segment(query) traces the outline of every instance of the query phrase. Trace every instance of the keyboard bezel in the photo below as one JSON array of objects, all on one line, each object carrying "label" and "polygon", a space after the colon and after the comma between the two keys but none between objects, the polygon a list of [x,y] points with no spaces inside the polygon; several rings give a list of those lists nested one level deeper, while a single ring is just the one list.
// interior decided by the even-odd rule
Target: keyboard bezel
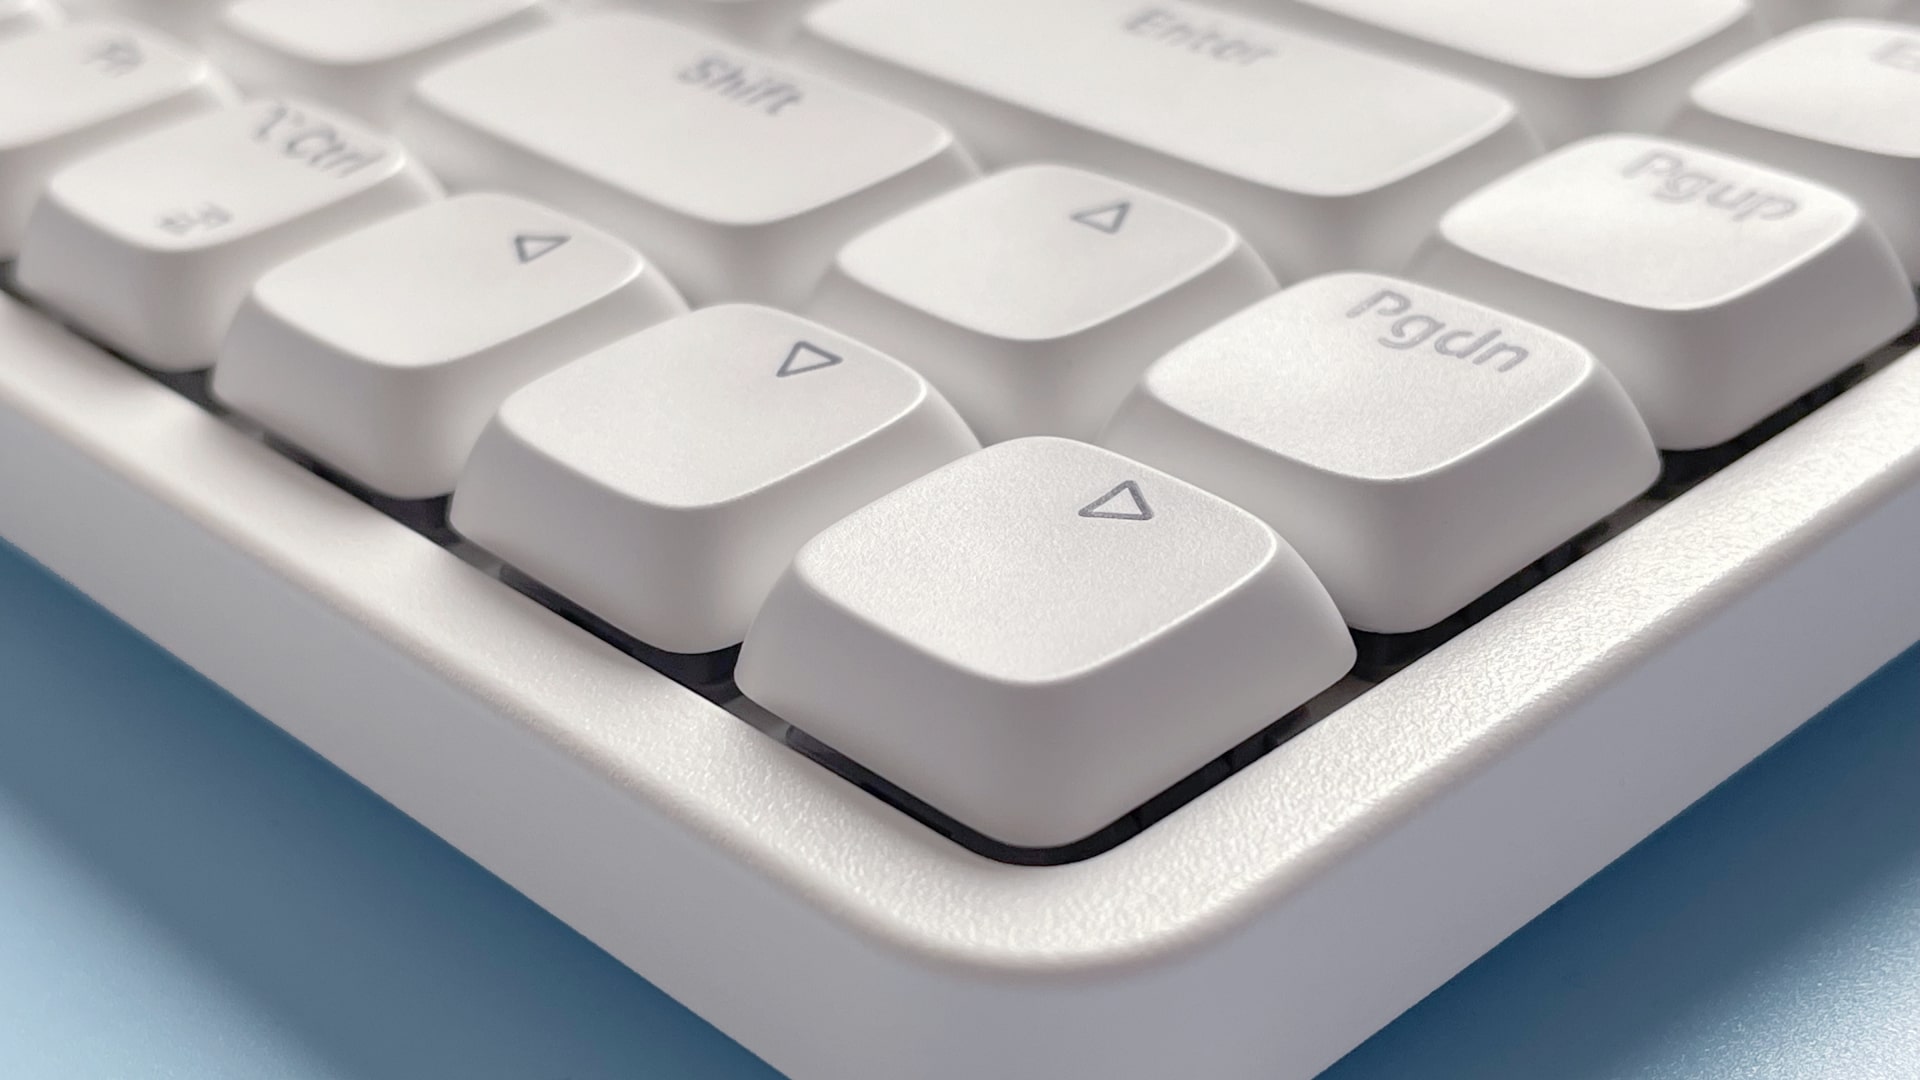
[{"label": "keyboard bezel", "polygon": [[121,363],[0,296],[0,534],[796,1078],[895,1078],[899,1060],[927,1063],[927,1077],[1311,1073],[1334,1059],[1920,637],[1920,352],[1898,361],[1575,564],[1118,848],[1079,864],[1013,867],[968,853]]}]

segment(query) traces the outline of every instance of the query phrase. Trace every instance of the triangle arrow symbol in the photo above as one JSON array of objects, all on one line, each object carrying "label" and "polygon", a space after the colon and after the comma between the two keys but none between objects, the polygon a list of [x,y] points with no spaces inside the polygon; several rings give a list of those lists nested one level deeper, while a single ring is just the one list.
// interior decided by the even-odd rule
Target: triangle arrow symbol
[{"label": "triangle arrow symbol", "polygon": [[564,235],[537,235],[521,234],[514,237],[514,247],[519,262],[523,264],[530,263],[552,252],[570,241],[571,237]]},{"label": "triangle arrow symbol", "polygon": [[1134,481],[1129,480],[1121,483],[1079,511],[1079,516],[1086,518],[1140,521],[1152,520],[1154,513],[1146,501],[1138,484]]},{"label": "triangle arrow symbol", "polygon": [[1108,234],[1117,234],[1122,227],[1131,209],[1131,201],[1125,200],[1076,212],[1071,215],[1072,220]]},{"label": "triangle arrow symbol", "polygon": [[822,369],[843,363],[843,358],[805,341],[799,341],[794,344],[776,372],[777,377],[786,377]]}]

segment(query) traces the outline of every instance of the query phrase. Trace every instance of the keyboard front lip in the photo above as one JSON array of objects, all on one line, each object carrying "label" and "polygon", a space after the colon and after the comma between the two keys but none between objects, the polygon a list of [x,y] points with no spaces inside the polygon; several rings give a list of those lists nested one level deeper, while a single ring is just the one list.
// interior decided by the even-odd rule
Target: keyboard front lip
[{"label": "keyboard front lip", "polygon": [[[1085,863],[1042,869],[1008,867],[966,853],[126,367],[0,297],[0,532],[595,940],[734,1032],[723,993],[661,959],[681,925],[653,931],[660,908],[711,894],[815,945],[859,943],[858,963],[1031,988],[1121,980],[1162,994],[1236,950],[1299,966],[1280,981],[1338,969],[1322,942],[1350,940],[1411,904],[1473,913],[1444,946],[1376,975],[1399,995],[1303,1041],[1314,1056],[1354,1043],[1919,636],[1920,354],[1903,359],[1587,558],[1120,848]],[[1597,770],[1584,786],[1545,781],[1526,759],[1557,740],[1592,740],[1654,702],[1638,672],[1684,653],[1684,641],[1832,540],[1871,537],[1883,548],[1828,612],[1805,606],[1796,648],[1825,655],[1755,716],[1703,734],[1684,709],[1652,710],[1639,752],[1656,779],[1642,791]],[[1421,829],[1455,836],[1475,814],[1459,804],[1469,791],[1488,791],[1522,832],[1524,819],[1587,799],[1611,815],[1551,858],[1529,850],[1505,880],[1462,883],[1459,896],[1382,897],[1382,883],[1436,856],[1406,849]],[[1711,662],[1730,640],[1721,635],[1694,650]],[[1669,769],[1686,729],[1703,736]],[[1357,888],[1370,904],[1334,904]],[[1886,536],[1906,536],[1904,563]],[[1325,988],[1287,994],[1309,1003]]]}]

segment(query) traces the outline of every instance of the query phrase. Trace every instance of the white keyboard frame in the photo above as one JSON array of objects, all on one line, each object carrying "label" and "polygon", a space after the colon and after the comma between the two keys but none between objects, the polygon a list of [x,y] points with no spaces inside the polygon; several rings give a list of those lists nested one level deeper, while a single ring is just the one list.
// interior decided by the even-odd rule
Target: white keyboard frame
[{"label": "white keyboard frame", "polygon": [[0,534],[798,1080],[1304,1078],[1323,1068],[1920,637],[1920,353],[1912,353],[1482,623],[1110,853],[1053,869],[1009,867],[970,854],[736,718],[552,614],[149,379],[0,296]]}]

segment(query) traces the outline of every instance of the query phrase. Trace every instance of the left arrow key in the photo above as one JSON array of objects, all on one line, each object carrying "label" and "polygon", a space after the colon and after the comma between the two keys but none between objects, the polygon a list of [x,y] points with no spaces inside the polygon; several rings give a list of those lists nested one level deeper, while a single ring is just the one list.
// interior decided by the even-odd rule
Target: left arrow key
[{"label": "left arrow key", "polygon": [[[517,388],[576,358],[686,309],[678,293],[640,254],[607,234],[534,203],[502,195],[470,194],[423,206],[303,254],[267,273],[253,288],[221,353],[213,379],[213,393],[316,458],[372,490],[397,498],[427,498],[450,493],[474,443],[500,403]],[[518,260],[503,259],[502,236],[514,236]],[[541,272],[523,272],[522,265],[542,258]]]}]

